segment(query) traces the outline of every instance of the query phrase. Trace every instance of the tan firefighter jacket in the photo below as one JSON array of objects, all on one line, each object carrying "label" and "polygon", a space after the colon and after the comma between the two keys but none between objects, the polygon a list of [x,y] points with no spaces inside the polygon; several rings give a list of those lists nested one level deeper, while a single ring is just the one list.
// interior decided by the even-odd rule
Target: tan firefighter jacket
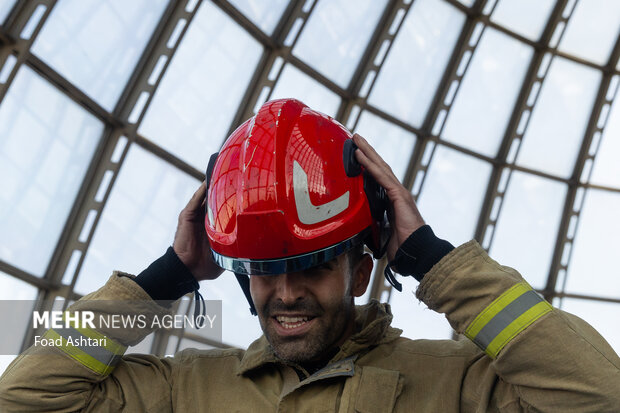
[{"label": "tan firefighter jacket", "polygon": [[[448,253],[424,278],[416,295],[432,309],[445,314],[452,327],[469,338],[460,341],[412,340],[400,337],[400,330],[390,327],[391,316],[389,306],[375,301],[357,309],[357,331],[342,347],[325,368],[309,376],[300,366],[288,365],[276,359],[263,336],[246,350],[184,350],[171,359],[138,354],[119,357],[126,345],[137,343],[147,332],[124,331],[108,338],[109,359],[98,354],[97,359],[65,342],[51,354],[38,354],[43,350],[31,347],[7,369],[0,381],[0,411],[57,412],[84,411],[109,412],[412,412],[620,412],[620,359],[595,330],[577,317],[552,308],[533,291],[515,270],[501,266],[489,258],[474,240]],[[131,278],[115,274],[104,287],[74,304],[72,308],[99,311],[98,299],[126,299],[135,301],[125,311],[153,315],[168,311],[153,302]],[[50,337],[64,337],[68,332],[48,330]],[[79,331],[96,338],[107,331]]]}]

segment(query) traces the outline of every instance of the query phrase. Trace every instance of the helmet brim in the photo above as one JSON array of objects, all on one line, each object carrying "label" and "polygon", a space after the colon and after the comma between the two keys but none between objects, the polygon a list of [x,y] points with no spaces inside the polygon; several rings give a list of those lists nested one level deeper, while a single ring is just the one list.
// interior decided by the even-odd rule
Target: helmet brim
[{"label": "helmet brim", "polygon": [[274,259],[249,259],[228,257],[220,254],[212,250],[213,259],[217,265],[224,269],[237,274],[268,276],[302,271],[329,261],[346,252],[358,245],[363,244],[369,233],[367,229],[339,243],[320,250],[293,256]]}]

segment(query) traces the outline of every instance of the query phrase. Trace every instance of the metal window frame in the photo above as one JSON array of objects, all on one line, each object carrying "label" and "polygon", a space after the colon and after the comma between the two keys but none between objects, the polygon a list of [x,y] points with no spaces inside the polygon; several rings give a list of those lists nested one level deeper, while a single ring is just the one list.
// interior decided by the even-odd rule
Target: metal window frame
[{"label": "metal window frame", "polygon": [[[491,212],[498,197],[501,204],[505,190],[499,187],[503,175],[518,170],[567,184],[568,188],[546,286],[542,292],[547,299],[568,297],[620,303],[620,298],[601,297],[566,293],[562,285],[568,262],[561,263],[564,249],[574,241],[567,235],[571,219],[579,219],[580,206],[576,211],[573,204],[578,190],[601,189],[620,193],[620,188],[591,184],[588,177],[581,179],[587,163],[592,164],[596,155],[589,149],[595,133],[603,133],[597,122],[604,105],[612,102],[605,97],[612,77],[620,74],[615,65],[620,55],[620,39],[616,43],[608,63],[601,66],[548,46],[559,22],[569,20],[561,15],[569,0],[557,1],[540,39],[535,42],[490,20],[494,4],[489,12],[485,8],[494,0],[477,0],[471,8],[455,0],[442,0],[466,15],[466,21],[443,74],[422,126],[416,128],[367,103],[369,94],[411,7],[415,0],[389,0],[347,87],[342,88],[291,53],[319,0],[290,1],[271,35],[266,34],[226,0],[210,0],[261,44],[264,50],[243,98],[229,128],[229,134],[246,119],[254,115],[254,108],[270,96],[285,65],[289,63],[342,98],[335,118],[354,130],[362,111],[366,110],[416,135],[417,143],[408,165],[403,183],[408,189],[419,188],[414,195],[416,199],[423,185],[425,174],[438,144],[491,163],[492,173],[480,212],[474,238],[483,243],[488,236],[490,247],[497,217],[491,218]],[[113,111],[109,112],[32,53],[30,49],[57,0],[28,0],[17,2],[0,29],[0,69],[11,54],[16,60],[6,82],[0,85],[0,104],[22,63],[27,65],[104,124],[104,131],[44,276],[38,277],[0,260],[0,270],[40,289],[37,309],[48,309],[42,305],[58,297],[74,300],[79,298],[73,288],[102,212],[130,146],[135,144],[200,181],[204,173],[137,133],[138,127],[166,70],[202,1],[198,0],[191,11],[184,10],[187,2],[171,1],[164,12],[129,79]],[[447,105],[445,99],[453,81],[459,81],[464,77],[482,33],[472,47],[468,42],[477,24],[482,24],[482,32],[490,27],[533,47],[535,51],[497,155],[490,157],[441,139],[441,133],[454,97]],[[603,76],[571,178],[563,178],[516,165],[507,158],[515,137],[521,139],[526,130],[517,136],[517,129],[524,111],[534,109],[527,103],[533,83],[544,81],[544,77],[538,77],[539,68],[545,54],[562,57],[601,71]],[[191,333],[177,331],[156,336],[152,349],[157,354],[164,354],[170,334],[178,336],[177,349],[184,337],[216,347],[227,346]],[[46,10],[29,39],[22,39],[19,35],[38,5],[44,5]],[[390,300],[391,288],[381,276],[374,276],[370,297]],[[69,285],[62,284],[62,280],[75,250],[81,254]],[[181,18],[187,21],[175,46],[168,49],[165,43]],[[95,211],[96,216],[85,243],[78,239],[90,211]],[[160,56],[166,56],[167,60],[155,83],[149,85],[148,80]],[[129,118],[141,95],[149,95],[135,123],[130,123]],[[95,197],[106,174],[112,176],[102,201],[95,201]],[[126,140],[119,162],[111,161],[120,139]],[[458,75],[457,70],[466,51],[472,52],[464,72]],[[285,46],[286,38],[300,18],[302,22],[292,42]],[[393,34],[388,31],[401,9],[405,14]],[[387,50],[380,63],[374,60],[387,40]],[[375,274],[381,274],[386,263],[383,259],[376,267]],[[423,163],[425,151],[431,151],[428,163]],[[370,87],[362,96],[362,89],[367,81]],[[445,114],[440,126],[436,126],[443,110]],[[25,348],[33,337],[24,337]]]}]

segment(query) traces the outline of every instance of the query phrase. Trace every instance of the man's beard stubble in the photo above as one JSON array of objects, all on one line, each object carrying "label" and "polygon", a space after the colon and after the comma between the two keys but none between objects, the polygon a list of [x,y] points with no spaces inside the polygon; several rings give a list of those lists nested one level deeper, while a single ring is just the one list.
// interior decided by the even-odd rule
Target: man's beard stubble
[{"label": "man's beard stubble", "polygon": [[[285,361],[301,364],[319,360],[329,354],[344,333],[353,316],[353,306],[351,302],[352,298],[348,290],[342,299],[325,309],[314,299],[308,298],[291,305],[286,305],[281,302],[269,302],[263,307],[260,322],[263,331],[276,356]],[[283,337],[278,335],[271,324],[273,314],[293,313],[310,315],[316,317],[310,331],[299,337]]]}]

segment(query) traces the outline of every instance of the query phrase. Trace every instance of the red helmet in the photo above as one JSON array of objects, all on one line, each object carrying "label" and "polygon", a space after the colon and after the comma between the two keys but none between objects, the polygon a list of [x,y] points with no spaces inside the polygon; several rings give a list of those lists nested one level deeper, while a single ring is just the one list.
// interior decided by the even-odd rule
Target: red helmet
[{"label": "red helmet", "polygon": [[[385,198],[383,190],[361,170],[353,155],[355,148],[349,131],[334,119],[311,109],[299,101],[292,99],[280,99],[265,103],[254,117],[244,123],[231,134],[218,154],[212,158],[207,173],[207,194],[205,226],[216,263],[225,269],[238,274],[268,275],[299,271],[328,261],[364,241],[377,256],[382,254],[381,229],[385,216]],[[382,198],[380,207],[369,206],[369,198]]]}]

